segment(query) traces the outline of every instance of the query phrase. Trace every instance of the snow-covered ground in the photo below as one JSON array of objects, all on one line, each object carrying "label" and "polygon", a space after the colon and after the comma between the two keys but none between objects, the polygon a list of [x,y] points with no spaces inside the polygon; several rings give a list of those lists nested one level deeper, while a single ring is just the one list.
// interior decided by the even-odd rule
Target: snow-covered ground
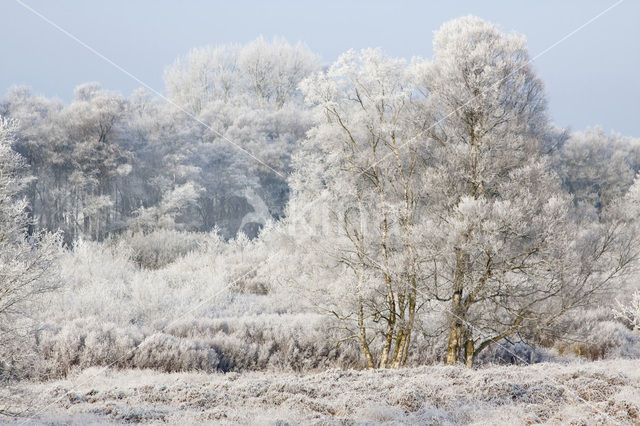
[{"label": "snow-covered ground", "polygon": [[380,423],[415,424],[640,424],[640,362],[635,359],[597,362],[480,368],[472,371],[459,367],[436,366],[404,369],[397,371],[354,371],[330,370],[313,374],[273,373],[260,372],[239,374],[162,373],[146,370],[107,370],[92,368],[74,374],[63,380],[44,383],[20,383],[0,390],[3,404],[14,412],[23,412],[19,417],[0,417],[0,420],[21,424],[60,423],[82,424],[118,422],[189,424],[199,423],[262,424],[358,424]]}]

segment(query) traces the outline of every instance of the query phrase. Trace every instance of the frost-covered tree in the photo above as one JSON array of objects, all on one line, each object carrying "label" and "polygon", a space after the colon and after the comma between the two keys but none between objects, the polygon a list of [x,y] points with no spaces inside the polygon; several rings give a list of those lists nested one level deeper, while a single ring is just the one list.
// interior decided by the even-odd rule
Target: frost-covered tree
[{"label": "frost-covered tree", "polygon": [[135,222],[131,220],[142,208],[151,211],[178,188],[191,182],[200,189],[195,205],[181,212],[175,224],[180,229],[208,232],[216,226],[226,238],[233,238],[247,224],[246,231],[255,236],[257,223],[243,224],[243,217],[256,209],[245,194],[254,193],[260,205],[267,205],[271,217],[281,217],[288,197],[286,177],[290,170],[290,158],[311,123],[309,111],[303,105],[298,83],[318,67],[318,58],[301,44],[292,45],[279,38],[269,42],[261,38],[248,44],[196,49],[170,66],[166,73],[167,91],[172,102],[166,105],[143,90],[136,91],[129,99],[101,89],[97,82],[78,86],[73,100],[69,105],[33,95],[26,87],[13,88],[0,104],[0,113],[18,121],[14,147],[25,158],[34,177],[25,191],[33,220],[33,229],[62,230],[67,244],[78,238],[101,240],[124,231]]},{"label": "frost-covered tree", "polygon": [[[552,135],[548,125],[542,84],[531,69],[524,39],[516,35],[504,35],[493,24],[469,16],[445,24],[434,36],[434,62],[416,61],[409,67],[374,50],[346,53],[325,73],[321,73],[301,84],[307,101],[317,106],[318,124],[310,132],[290,183],[295,194],[289,213],[302,212],[303,221],[293,217],[288,221],[304,225],[298,231],[314,233],[319,220],[323,238],[307,238],[317,254],[317,260],[304,264],[311,270],[332,270],[325,280],[314,277],[321,290],[315,292],[316,304],[342,321],[349,337],[359,340],[368,367],[397,367],[406,360],[419,306],[443,311],[441,326],[448,329],[447,364],[455,364],[462,357],[468,366],[487,346],[514,335],[526,338],[549,328],[557,318],[570,310],[585,305],[622,274],[636,257],[635,234],[618,208],[607,212],[600,218],[575,213],[573,203],[553,169],[548,147]],[[305,212],[307,203],[320,212]],[[301,273],[300,280],[307,283],[310,276]]]},{"label": "frost-covered tree", "polygon": [[3,344],[0,348],[0,376],[6,374],[5,368],[9,367],[20,354],[16,352],[13,344],[15,339],[30,330],[30,323],[25,321],[33,312],[32,306],[42,294],[56,289],[59,283],[53,273],[53,265],[58,252],[59,239],[57,235],[39,233],[29,236],[26,231],[29,220],[27,212],[28,203],[21,197],[31,178],[25,172],[26,164],[23,158],[11,148],[13,135],[16,125],[0,116],[0,334]]},{"label": "frost-covered tree", "polygon": [[304,203],[311,202],[321,194],[322,200],[316,208],[327,209],[325,228],[327,243],[316,247],[335,259],[341,275],[336,281],[331,275],[330,291],[322,292],[316,303],[339,319],[348,332],[348,338],[358,339],[369,368],[400,367],[407,359],[419,304],[419,287],[423,284],[420,261],[416,247],[419,243],[420,176],[423,163],[419,154],[421,144],[410,144],[421,131],[410,122],[410,110],[415,94],[406,63],[387,57],[378,50],[369,49],[358,53],[351,51],[341,56],[329,70],[305,81],[302,86],[308,102],[314,104],[322,121],[311,131],[304,147],[304,154],[297,159],[297,172],[292,180],[292,186],[298,197],[292,202],[304,210]]},{"label": "frost-covered tree", "polygon": [[[34,96],[27,87],[13,87],[5,97],[3,104],[6,116],[12,119],[15,124],[14,142],[13,146],[16,151],[21,154],[28,165],[30,173],[37,177],[30,182],[25,191],[30,206],[29,213],[36,227],[40,229],[48,228],[49,223],[48,218],[50,214],[45,212],[51,208],[47,201],[52,191],[51,184],[54,166],[61,163],[62,139],[62,127],[59,118],[60,112],[64,107],[61,103],[44,98]],[[60,170],[56,173],[62,174]]]},{"label": "frost-covered tree", "polygon": [[131,220],[132,224],[132,229],[148,230],[165,229],[176,229],[176,219],[195,205],[199,195],[199,188],[196,187],[192,181],[173,189],[165,193],[160,203],[157,205],[147,208],[142,207],[134,212],[135,218]]},{"label": "frost-covered tree", "polygon": [[175,103],[189,112],[197,115],[210,103],[217,101],[250,103],[256,105],[272,104],[279,109],[296,96],[298,84],[318,68],[318,57],[302,44],[292,45],[282,39],[276,38],[270,41],[260,37],[254,41],[245,45],[231,45],[215,47],[205,47],[193,49],[184,57],[178,58],[165,72],[165,83],[169,97]]},{"label": "frost-covered tree", "polygon": [[118,123],[122,120],[125,109],[124,97],[101,90],[99,85],[90,83],[76,87],[75,98],[69,107],[65,109],[61,119],[65,122],[67,142],[72,150],[70,155],[74,169],[68,179],[71,186],[70,212],[64,212],[69,223],[68,228],[73,229],[75,235],[84,235],[98,239],[104,238],[117,217],[111,209],[117,197],[114,184],[119,174],[119,167],[127,163],[127,154],[116,141]]},{"label": "frost-covered tree", "polygon": [[116,185],[129,155],[119,142],[119,129],[125,108],[125,100],[120,96],[101,90],[98,84],[92,83],[77,87],[73,102],[66,107],[34,97],[26,89],[16,88],[9,94],[6,103],[9,116],[18,122],[15,145],[17,151],[24,156],[35,178],[31,183],[27,191],[35,226],[54,232],[60,229],[64,231],[67,243],[79,236],[101,239],[116,226],[122,215],[119,203],[119,192]]},{"label": "frost-covered tree", "polygon": [[571,134],[556,155],[556,160],[558,171],[567,190],[575,196],[575,200],[578,204],[582,203],[586,206],[593,206],[598,211],[605,209],[613,202],[624,194],[632,183],[636,173],[640,170],[640,140],[627,138],[615,133],[608,135],[599,127]]},{"label": "frost-covered tree", "polygon": [[513,335],[540,327],[546,327],[568,310],[584,304],[623,271],[635,255],[615,224],[577,223],[572,214],[571,200],[563,191],[542,145],[547,127],[543,86],[531,69],[524,37],[502,34],[495,26],[475,17],[465,17],[444,24],[434,37],[435,60],[421,68],[422,90],[429,95],[424,107],[429,126],[429,143],[424,161],[429,165],[423,176],[429,226],[424,255],[433,265],[431,297],[444,302],[449,334],[446,363],[455,365],[464,350],[465,363],[470,367],[476,355],[491,344]]},{"label": "frost-covered tree", "polygon": [[[639,234],[640,218],[640,174],[638,174],[629,189],[624,196],[614,201],[613,205],[606,212],[606,216],[613,216],[619,222],[626,222],[625,231],[632,237],[637,237]],[[626,293],[624,302],[618,301],[617,306],[614,310],[615,316],[624,321],[636,331],[640,331],[640,290],[637,283],[637,269],[636,274],[627,283]]]},{"label": "frost-covered tree", "polygon": [[302,44],[298,42],[294,47],[282,39],[275,38],[272,42],[265,41],[262,36],[243,47],[239,54],[238,59],[244,78],[251,93],[257,98],[269,102],[274,102],[276,106],[280,108],[287,102],[294,98],[297,92],[299,83],[318,68],[318,57]]},{"label": "frost-covered tree", "polygon": [[[243,195],[248,190],[262,199],[274,217],[282,216],[288,196],[288,188],[285,177],[290,170],[290,156],[297,148],[297,142],[302,139],[310,124],[308,109],[304,107],[298,86],[300,81],[318,69],[318,57],[302,44],[292,45],[281,39],[267,41],[261,37],[249,44],[198,48],[175,61],[165,72],[165,81],[170,100],[182,110],[198,117],[199,123],[193,121],[192,117],[183,117],[189,124],[184,126],[200,144],[191,150],[192,156],[184,159],[201,169],[196,181],[205,189],[199,200],[199,212],[205,229],[215,224],[227,235],[226,229],[242,225],[234,222],[227,217],[236,215],[241,218],[253,208]],[[183,155],[186,150],[181,148],[178,154]]]},{"label": "frost-covered tree", "polygon": [[238,66],[238,46],[233,45],[214,48],[210,47],[194,48],[184,58],[178,58],[165,72],[164,77],[168,95],[171,100],[192,113],[199,114],[207,103],[217,99],[228,101],[238,90],[240,76]]}]

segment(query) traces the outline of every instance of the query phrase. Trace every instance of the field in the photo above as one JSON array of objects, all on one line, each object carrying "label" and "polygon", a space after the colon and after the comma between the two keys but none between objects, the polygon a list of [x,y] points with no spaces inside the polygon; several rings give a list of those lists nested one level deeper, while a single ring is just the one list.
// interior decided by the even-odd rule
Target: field
[{"label": "field", "polygon": [[12,400],[12,411],[23,414],[10,419],[17,424],[84,424],[117,422],[191,424],[201,423],[268,424],[510,424],[638,424],[640,420],[640,369],[636,360],[611,361],[561,364],[543,363],[530,366],[498,366],[472,370],[456,367],[437,366],[378,371],[329,370],[311,374],[253,372],[240,374],[160,373],[148,370],[108,370],[92,368],[72,374],[64,380],[41,383],[20,383],[1,390],[3,400]]}]

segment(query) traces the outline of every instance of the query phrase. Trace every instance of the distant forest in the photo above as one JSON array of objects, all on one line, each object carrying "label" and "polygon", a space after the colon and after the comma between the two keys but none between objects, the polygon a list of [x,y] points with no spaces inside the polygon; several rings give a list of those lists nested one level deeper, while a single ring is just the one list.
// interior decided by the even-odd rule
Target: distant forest
[{"label": "distant forest", "polygon": [[[267,221],[281,218],[290,193],[287,177],[291,172],[291,159],[300,149],[307,132],[314,124],[313,105],[306,103],[299,87],[300,82],[320,70],[319,58],[302,44],[293,46],[282,40],[267,41],[261,38],[249,44],[198,48],[179,58],[164,71],[168,102],[141,88],[127,98],[101,89],[99,83],[87,83],[76,88],[71,104],[35,95],[26,87],[12,87],[0,104],[0,115],[16,122],[13,148],[24,157],[29,167],[22,171],[33,178],[25,190],[33,228],[52,231],[62,230],[67,244],[78,238],[98,240],[127,231],[146,231],[159,228],[206,232],[216,229],[224,238],[231,238],[241,232],[253,238]],[[566,189],[575,196],[575,202],[600,210],[627,190],[640,168],[640,141],[617,134],[608,135],[598,128],[575,132],[548,126],[540,136]]]}]

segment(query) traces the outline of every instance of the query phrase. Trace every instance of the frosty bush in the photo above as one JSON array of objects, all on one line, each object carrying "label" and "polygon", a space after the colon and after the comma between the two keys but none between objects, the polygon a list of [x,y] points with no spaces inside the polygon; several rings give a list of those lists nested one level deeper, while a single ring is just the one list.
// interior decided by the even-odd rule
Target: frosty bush
[{"label": "frosty bush", "polygon": [[628,304],[623,304],[618,302],[618,306],[614,312],[616,316],[626,322],[632,328],[637,331],[640,331],[640,290],[633,293],[631,300]]},{"label": "frosty bush", "polygon": [[66,374],[74,368],[86,368],[96,366],[107,366],[115,368],[143,368],[169,372],[182,371],[250,371],[263,370],[286,371],[306,371],[336,367],[347,368],[361,367],[357,348],[350,342],[338,346],[320,316],[298,315],[262,315],[230,318],[185,320],[152,326],[120,325],[95,318],[76,319],[61,326],[49,324],[39,332],[35,344],[35,349],[41,358],[39,362],[40,368],[29,373],[33,377],[54,377]]},{"label": "frosty bush", "polygon": [[[157,270],[140,269],[131,258],[131,247],[125,244],[80,242],[61,258],[61,275],[68,284],[66,289],[53,295],[50,306],[41,313],[49,325],[42,330],[33,346],[41,355],[48,374],[62,374],[76,367],[113,365],[120,368],[139,367],[169,371],[197,370],[244,371],[268,370],[307,371],[328,368],[364,368],[356,341],[341,341],[340,322],[328,320],[326,316],[311,312],[305,302],[293,292],[274,284],[257,292],[256,283],[268,282],[264,270],[250,268],[267,257],[265,241],[252,241],[241,237],[228,243],[214,240]],[[552,329],[546,341],[538,339],[550,352],[521,343],[504,342],[489,349],[477,360],[481,363],[531,363],[553,359],[552,353],[579,355],[595,359],[623,356],[636,357],[640,347],[634,334],[614,318],[611,309],[585,310],[569,316]],[[412,366],[443,362],[447,342],[442,334],[448,325],[438,310],[427,304],[424,313],[418,318],[407,365]],[[565,341],[555,336],[567,336]]]},{"label": "frosty bush", "polygon": [[362,367],[359,359],[357,346],[350,342],[337,345],[337,335],[330,330],[321,316],[313,314],[295,314],[293,315],[261,315],[232,318],[204,319],[176,323],[167,328],[165,332],[177,337],[186,338],[195,338],[216,348],[220,358],[219,369],[225,371],[284,370],[305,371],[333,367],[349,368]]},{"label": "frosty bush", "polygon": [[161,333],[157,333],[147,338],[137,349],[133,358],[132,363],[136,368],[149,368],[169,372],[194,370],[211,372],[216,370],[218,363],[218,357],[216,351],[205,344],[201,344],[191,340],[183,339],[179,339],[169,335]]},{"label": "frosty bush", "polygon": [[489,348],[480,356],[478,360],[480,364],[514,364],[525,365],[543,362],[554,361],[554,356],[546,349],[522,342],[516,342],[502,341],[499,345],[495,345]]},{"label": "frosty bush", "polygon": [[122,327],[110,322],[101,321],[95,318],[83,318],[69,322],[61,326],[49,325],[40,331],[37,338],[38,350],[49,370],[48,375],[55,376],[64,375],[75,367],[85,368],[93,366],[107,366],[123,368],[132,366],[133,351],[144,340],[145,330],[132,325]]},{"label": "frosty bush", "polygon": [[599,308],[585,309],[574,312],[562,320],[555,329],[549,330],[552,334],[551,339],[553,343],[549,346],[560,355],[580,356],[591,360],[597,360],[611,358],[640,358],[640,336],[632,331],[617,319],[611,309],[607,307]]},{"label": "frosty bush", "polygon": [[155,333],[151,329],[134,325],[124,326],[99,321],[94,318],[76,320],[56,329],[53,325],[42,331],[38,337],[39,351],[42,358],[41,364],[46,368],[40,370],[40,376],[54,376],[65,375],[74,368],[85,368],[97,366],[108,366],[114,368],[137,368],[154,369],[167,372],[195,370],[215,371],[218,365],[216,350],[210,346],[201,344],[192,339],[182,339],[159,332]]},{"label": "frosty bush", "polygon": [[[137,323],[142,324],[166,318],[177,318],[185,314],[196,315],[211,311],[213,307],[222,307],[229,294],[227,290],[227,268],[220,252],[211,247],[202,252],[192,252],[162,269],[152,270],[142,269],[131,260],[133,251],[124,241],[114,244],[80,241],[74,245],[73,250],[64,254],[60,261],[60,276],[67,284],[66,288],[52,296],[49,304],[41,315],[48,321],[70,321],[77,318],[94,317],[119,324]],[[58,306],[66,306],[64,311],[59,310]]]},{"label": "frosty bush", "polygon": [[210,235],[206,234],[172,230],[166,229],[159,229],[146,234],[139,232],[123,239],[130,246],[132,250],[131,256],[135,263],[143,268],[152,269],[157,269],[165,266],[173,262],[180,257],[194,251],[203,249],[205,245],[216,238],[215,234]]}]

